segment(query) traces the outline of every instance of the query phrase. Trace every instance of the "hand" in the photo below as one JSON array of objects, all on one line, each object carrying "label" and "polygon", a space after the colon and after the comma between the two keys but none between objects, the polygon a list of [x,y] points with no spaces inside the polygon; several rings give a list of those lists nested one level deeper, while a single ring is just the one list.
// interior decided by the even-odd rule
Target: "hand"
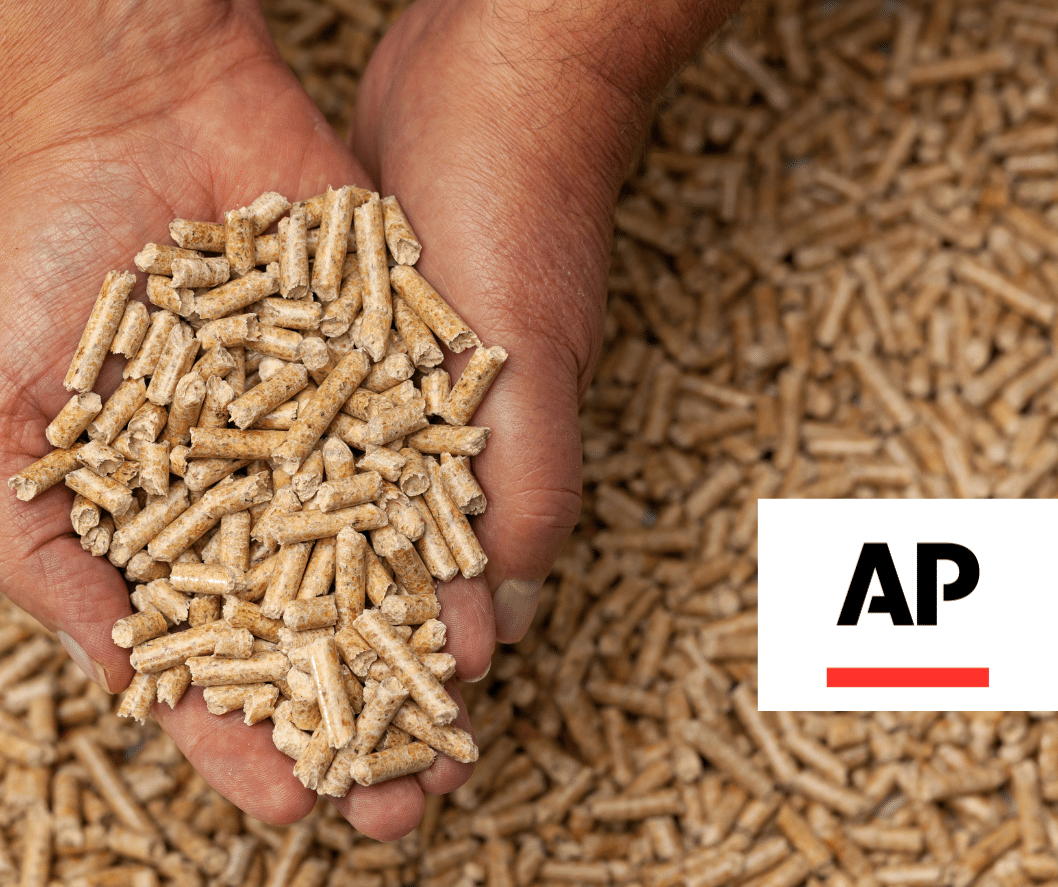
[{"label": "hand", "polygon": [[[297,199],[320,193],[329,185],[371,182],[278,57],[255,2],[192,0],[178,5],[149,1],[121,11],[103,4],[101,16],[76,4],[63,12],[63,26],[55,29],[50,3],[0,2],[0,109],[6,121],[0,147],[0,198],[6,214],[0,233],[0,281],[6,323],[0,331],[0,473],[5,479],[49,451],[43,430],[69,398],[61,383],[106,271],[132,268],[132,258],[146,242],[168,242],[167,225],[175,217],[216,221],[226,209],[242,206],[267,189]],[[132,676],[127,653],[110,642],[113,621],[130,613],[127,589],[116,568],[83,552],[69,524],[70,493],[62,484],[26,505],[5,489],[0,499],[0,590],[55,632],[82,667],[112,693],[124,688]],[[200,690],[192,689],[174,712],[158,704],[152,712],[197,769],[218,790],[257,819],[286,823],[307,815],[317,799],[292,776],[293,762],[273,749],[268,723],[247,729],[237,714],[218,719],[206,712]],[[448,792],[465,780],[470,768],[442,757],[425,773],[368,789],[356,786],[338,806],[358,829],[382,840],[409,832],[420,819],[424,792]],[[458,605],[445,604],[450,636],[458,650],[467,623]],[[120,363],[109,359],[95,389],[105,397],[120,381]],[[33,46],[31,63],[20,57]]]},{"label": "hand", "polygon": [[[600,346],[613,213],[617,193],[646,120],[647,104],[632,100],[605,79],[561,57],[567,48],[537,35],[495,12],[498,3],[418,0],[381,41],[363,79],[352,133],[353,151],[385,192],[397,194],[424,247],[418,267],[488,345],[502,344],[511,356],[472,422],[494,430],[487,449],[473,463],[490,504],[474,526],[490,559],[483,578],[450,582],[445,597],[471,601],[479,616],[478,631],[464,635],[476,645],[464,651],[471,678],[487,669],[493,620],[497,639],[510,643],[524,636],[535,611],[540,586],[579,515],[581,455],[578,404],[589,382]],[[616,115],[616,123],[599,121],[599,102]],[[449,362],[453,381],[466,360],[465,354]]]}]

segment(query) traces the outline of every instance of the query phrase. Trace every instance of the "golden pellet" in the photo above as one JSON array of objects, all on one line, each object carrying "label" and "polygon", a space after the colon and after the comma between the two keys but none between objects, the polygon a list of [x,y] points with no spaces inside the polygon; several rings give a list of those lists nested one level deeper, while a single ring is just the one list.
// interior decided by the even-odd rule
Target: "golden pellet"
[{"label": "golden pellet", "polygon": [[185,661],[192,673],[192,684],[202,687],[232,684],[245,684],[266,682],[283,678],[289,668],[289,661],[282,652],[262,653],[243,659],[222,658],[211,656],[191,656]]},{"label": "golden pellet", "polygon": [[76,393],[46,428],[44,434],[51,445],[59,449],[69,448],[102,410],[102,401],[98,394],[90,391],[86,393]]},{"label": "golden pellet", "polygon": [[147,387],[141,379],[129,379],[121,384],[104,404],[101,411],[87,426],[88,437],[92,440],[98,440],[108,444],[113,442],[139,408],[143,405],[146,398]]},{"label": "golden pellet", "polygon": [[275,294],[279,288],[278,267],[273,271],[270,265],[267,271],[251,270],[243,276],[231,281],[203,295],[196,296],[195,305],[197,313],[205,320],[216,320],[248,306],[262,298]]},{"label": "golden pellet", "polygon": [[480,346],[480,340],[456,313],[415,269],[402,265],[394,268],[390,274],[390,280],[397,293],[450,350],[458,353],[470,347]]},{"label": "golden pellet", "polygon": [[466,425],[483,399],[507,358],[507,352],[500,345],[487,348],[477,348],[450,393],[438,414],[451,425]]},{"label": "golden pellet", "polygon": [[490,428],[475,426],[456,426],[432,425],[424,429],[410,434],[407,439],[407,445],[423,453],[434,454],[447,453],[457,456],[476,456],[483,450],[490,435]]},{"label": "golden pellet", "polygon": [[485,496],[477,480],[470,469],[469,460],[465,457],[454,456],[443,452],[440,457],[440,474],[450,497],[462,513],[472,515],[482,514],[485,510],[487,505]]},{"label": "golden pellet", "polygon": [[146,293],[149,301],[153,304],[184,318],[189,317],[194,311],[194,291],[189,288],[175,286],[171,277],[159,275],[150,275],[147,281]]},{"label": "golden pellet", "polygon": [[334,596],[327,596],[289,601],[283,608],[283,623],[292,630],[297,631],[336,625],[338,617]]},{"label": "golden pellet", "polygon": [[404,265],[414,265],[418,260],[422,247],[414,233],[396,197],[387,195],[381,202],[384,225],[385,239],[391,253],[397,263]]},{"label": "golden pellet", "polygon": [[365,354],[359,351],[353,351],[341,360],[335,369],[320,386],[310,400],[299,409],[299,415],[284,441],[276,450],[272,457],[274,463],[291,474],[295,473],[325,432],[343,403],[367,375],[369,362]]},{"label": "golden pellet", "polygon": [[388,332],[392,324],[393,311],[390,293],[390,281],[387,267],[383,209],[378,194],[372,194],[370,199],[356,208],[353,213],[360,275],[363,287],[363,305],[361,337],[362,346],[374,362],[381,361],[385,353]]},{"label": "golden pellet", "polygon": [[111,271],[107,275],[90,315],[63,384],[66,389],[83,393],[89,392],[96,382],[103,362],[123,316],[128,299],[135,282],[135,276],[127,272]]},{"label": "golden pellet", "polygon": [[448,724],[455,718],[458,709],[443,687],[423,665],[414,652],[378,611],[365,611],[354,622],[354,627],[386,663],[406,687],[414,700],[421,706],[433,723],[441,725]]},{"label": "golden pellet", "polygon": [[382,478],[376,471],[365,471],[347,479],[322,484],[319,488],[318,504],[321,511],[327,513],[352,506],[374,501],[382,494]]}]

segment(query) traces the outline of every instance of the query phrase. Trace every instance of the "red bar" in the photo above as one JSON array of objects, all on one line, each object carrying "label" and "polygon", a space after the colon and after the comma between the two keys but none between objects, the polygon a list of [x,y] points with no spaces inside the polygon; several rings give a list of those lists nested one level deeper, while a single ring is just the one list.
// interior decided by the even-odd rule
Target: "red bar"
[{"label": "red bar", "polygon": [[989,669],[974,667],[827,667],[827,687],[989,687]]}]

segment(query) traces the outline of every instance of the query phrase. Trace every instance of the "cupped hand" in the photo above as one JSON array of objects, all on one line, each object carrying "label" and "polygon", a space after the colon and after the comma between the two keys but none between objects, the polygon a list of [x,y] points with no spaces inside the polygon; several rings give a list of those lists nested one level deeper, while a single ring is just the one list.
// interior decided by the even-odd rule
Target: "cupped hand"
[{"label": "cupped hand", "polygon": [[[266,189],[300,200],[342,183],[372,184],[279,58],[255,1],[192,0],[176,5],[154,0],[138,4],[73,4],[55,23],[53,4],[0,0],[0,108],[6,130],[0,144],[0,286],[4,318],[0,328],[0,475],[7,478],[50,450],[43,430],[70,397],[61,384],[103,277],[111,269],[133,270],[132,258],[146,242],[168,242],[167,225],[174,217],[217,221],[224,210],[245,205]],[[0,498],[0,590],[58,635],[78,663],[105,688],[119,692],[132,677],[127,654],[110,641],[113,622],[131,611],[126,586],[115,567],[82,551],[69,523],[72,495],[62,484],[27,505],[7,491]],[[200,691],[192,690],[175,711],[155,704],[154,715],[206,779],[241,808],[267,822],[291,822],[309,813],[317,799],[292,776],[293,762],[273,749],[267,724],[246,728],[236,714],[218,720],[206,712]],[[465,780],[470,768],[441,757],[427,772],[368,790],[356,785],[340,806],[352,823],[368,835],[388,840],[409,832],[421,815],[423,791],[448,792]],[[477,641],[478,612],[457,597],[448,599],[444,616],[463,674],[478,668],[492,649],[491,633]],[[105,397],[120,381],[120,364],[111,358],[94,389]],[[136,292],[143,299],[142,274]]]},{"label": "cupped hand", "polygon": [[[519,10],[525,4],[470,0],[418,0],[381,41],[361,84],[352,135],[354,152],[385,192],[396,194],[425,246],[418,267],[488,345],[502,344],[511,356],[472,422],[494,430],[487,449],[473,463],[490,505],[474,526],[490,559],[483,578],[452,583],[447,593],[476,603],[487,631],[493,594],[497,639],[510,643],[524,636],[535,611],[540,586],[579,515],[581,454],[578,409],[600,348],[613,212],[617,194],[644,126],[649,103],[633,99],[556,34],[552,40],[530,12],[510,18],[501,9]],[[620,52],[620,40],[591,50]],[[456,359],[449,365],[454,377],[465,361]]]}]

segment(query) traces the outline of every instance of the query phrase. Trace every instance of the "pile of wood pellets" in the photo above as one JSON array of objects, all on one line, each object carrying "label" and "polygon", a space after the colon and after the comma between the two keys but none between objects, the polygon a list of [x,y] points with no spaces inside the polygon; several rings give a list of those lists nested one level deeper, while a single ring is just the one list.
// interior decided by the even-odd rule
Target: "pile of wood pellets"
[{"label": "pile of wood pellets", "polygon": [[[114,623],[113,641],[128,650],[136,673],[116,712],[144,723],[155,700],[175,708],[190,685],[203,686],[207,709],[218,716],[242,708],[247,726],[271,717],[275,747],[295,760],[294,773],[307,788],[342,798],[354,781],[364,786],[427,769],[438,750],[466,764],[479,756],[470,735],[452,724],[460,710],[442,684],[454,676],[455,658],[440,651],[447,640],[435,581],[481,574],[487,559],[463,512],[482,512],[485,500],[466,458],[482,451],[490,429],[466,425],[507,357],[502,347],[477,347],[454,387],[443,368],[440,341],[457,353],[481,342],[413,267],[422,250],[396,199],[348,186],[293,205],[271,191],[217,223],[176,219],[169,230],[179,247],[150,243],[134,258],[156,312],[129,298],[137,279],[130,272],[108,272],[63,384],[75,394],[45,431],[55,450],[9,479],[18,497],[28,502],[61,480],[76,493],[71,515],[85,549],[125,569],[135,613]],[[108,351],[126,355],[125,380],[104,403],[93,390]]]},{"label": "pile of wood pellets", "polygon": [[[0,634],[0,756],[0,883],[65,884],[490,887],[598,884],[656,887],[1053,886],[1058,880],[1058,719],[1055,712],[759,713],[756,706],[756,500],[761,497],[1052,497],[1058,492],[1057,363],[1050,346],[1058,298],[1058,10],[1043,0],[771,2],[747,6],[671,87],[658,109],[651,140],[619,203],[604,356],[584,407],[585,497],[582,519],[544,588],[539,616],[523,642],[499,650],[486,680],[463,688],[481,757],[469,782],[448,797],[429,797],[423,822],[407,839],[383,845],[356,835],[327,802],[297,826],[276,829],[247,817],[207,787],[152,722],[141,728],[115,718],[113,701],[86,681],[39,627],[8,607]],[[360,66],[400,5],[359,0],[270,0],[265,5],[281,51],[336,127],[344,132]]]}]

